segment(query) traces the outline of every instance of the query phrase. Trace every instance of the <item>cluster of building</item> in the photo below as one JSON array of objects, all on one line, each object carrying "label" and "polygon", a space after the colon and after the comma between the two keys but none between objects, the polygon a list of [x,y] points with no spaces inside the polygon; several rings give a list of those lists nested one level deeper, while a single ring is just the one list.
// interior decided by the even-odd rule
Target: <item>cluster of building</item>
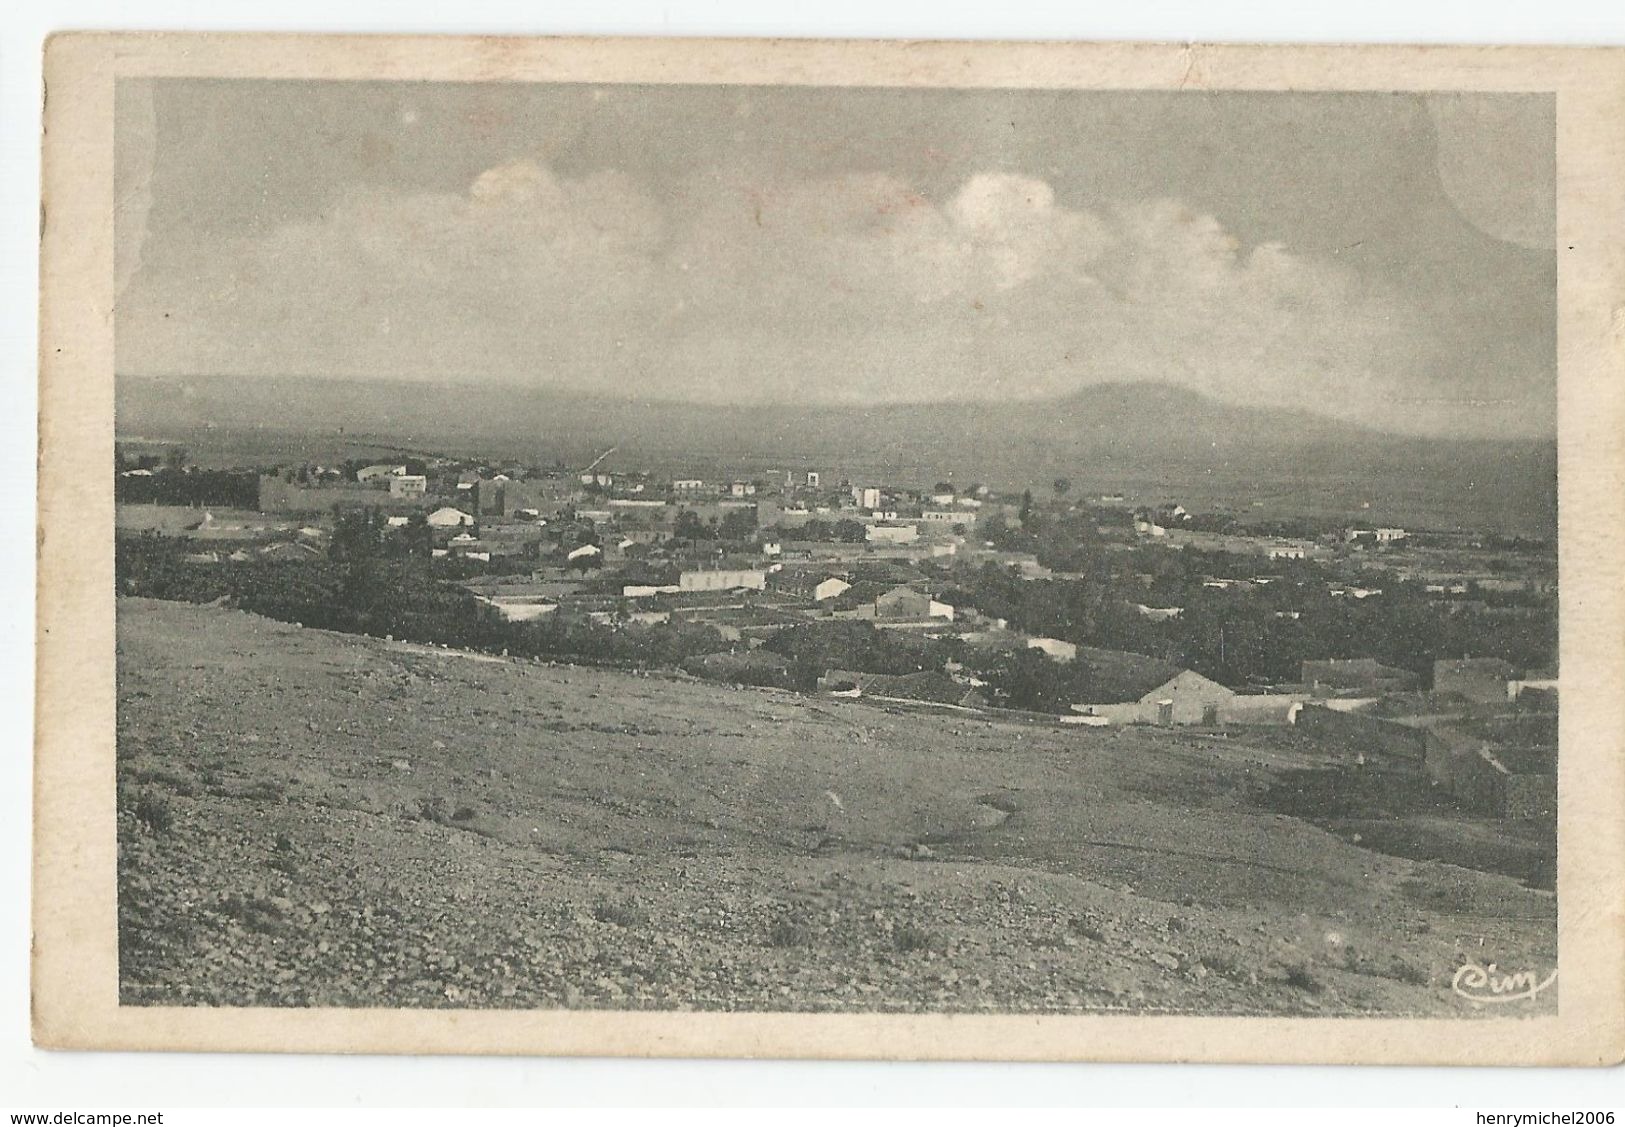
[{"label": "cluster of building", "polygon": [[[421,529],[434,556],[490,565],[465,582],[469,589],[513,621],[560,615],[611,624],[699,623],[717,630],[729,649],[699,659],[695,670],[709,676],[768,676],[786,663],[760,646],[778,632],[801,623],[858,620],[887,631],[979,650],[1037,650],[1055,662],[1087,662],[1089,692],[1054,722],[1090,727],[1132,724],[1167,726],[1289,725],[1388,769],[1415,769],[1474,809],[1509,817],[1545,817],[1555,806],[1555,750],[1529,737],[1532,715],[1555,715],[1556,678],[1523,674],[1486,658],[1439,663],[1426,693],[1415,674],[1366,659],[1303,662],[1300,683],[1246,693],[1144,654],[1084,647],[1061,639],[1029,635],[956,602],[933,585],[931,562],[994,562],[1028,579],[1051,575],[1031,553],[1006,551],[976,536],[979,522],[1016,517],[1017,505],[982,486],[912,490],[838,479],[813,471],[721,480],[587,469],[549,472],[435,463],[414,474],[405,461],[363,466],[349,475],[320,467],[260,476],[258,514],[205,515],[188,527],[195,562],[314,557],[325,551],[332,512],[358,506],[382,511],[390,527]],[[1182,505],[1130,510],[1120,495],[1098,501],[1123,516],[1121,547],[1152,545],[1254,556],[1266,561],[1327,560],[1372,548],[1401,579],[1429,578],[1429,594],[1458,599],[1484,589],[1446,569],[1469,557],[1419,557],[1412,534],[1401,528],[1352,529],[1314,539],[1199,531]],[[990,708],[986,686],[951,660],[932,672],[897,676],[831,668],[820,681],[826,692],[954,708]],[[1276,581],[1270,574],[1212,578],[1202,585],[1245,593]],[[1369,583],[1333,582],[1330,593],[1358,600],[1383,594]],[[1135,605],[1151,620],[1178,617],[1181,606]]]},{"label": "cluster of building", "polygon": [[[588,522],[599,532],[586,555],[614,561],[634,547],[702,538],[738,540],[737,530],[773,529],[776,536],[760,540],[763,557],[793,559],[848,558],[852,541],[895,558],[925,558],[953,550],[951,541],[969,534],[990,494],[986,488],[909,490],[847,482],[826,486],[818,471],[791,472],[774,479],[655,478],[644,473],[497,471],[451,467],[436,473],[409,474],[404,462],[361,467],[350,481],[325,468],[262,475],[259,486],[260,510],[269,513],[324,513],[336,507],[378,507],[403,524],[420,514],[434,531],[436,552],[484,561],[513,556],[535,559],[584,547],[558,534],[558,526]],[[799,540],[800,531],[844,521],[848,531],[837,544],[827,536]]]},{"label": "cluster of building", "polygon": [[[1242,725],[1289,726],[1374,769],[1418,772],[1477,812],[1508,818],[1544,818],[1555,810],[1555,740],[1529,741],[1543,716],[1555,727],[1557,681],[1554,674],[1524,673],[1497,659],[1469,658],[1435,663],[1432,688],[1423,692],[1418,674],[1367,658],[1305,661],[1299,681],[1256,692],[1241,692],[1192,670],[1137,653],[1088,647],[1017,631],[1004,622],[937,598],[918,575],[882,562],[847,571],[779,565],[750,567],[737,561],[727,566],[683,570],[674,584],[624,587],[618,596],[587,592],[588,582],[540,570],[528,584],[476,585],[483,596],[516,618],[561,611],[605,622],[688,622],[708,624],[729,643],[729,650],[701,659],[696,672],[724,678],[784,669],[785,659],[758,648],[780,630],[804,622],[860,620],[878,628],[982,650],[1033,649],[1060,663],[1087,663],[1089,692],[1054,723],[1085,726],[1143,725],[1216,729]],[[819,685],[832,694],[960,709],[990,709],[985,683],[954,661],[939,670],[901,676],[830,668]]]},{"label": "cluster of building", "polygon": [[1295,720],[1299,728],[1377,768],[1420,776],[1455,797],[1464,806],[1480,813],[1510,819],[1542,819],[1555,817],[1558,680],[1555,671],[1520,671],[1499,658],[1444,659],[1433,663],[1431,688],[1422,692],[1418,675],[1368,660],[1304,662],[1304,688],[1311,694]]}]

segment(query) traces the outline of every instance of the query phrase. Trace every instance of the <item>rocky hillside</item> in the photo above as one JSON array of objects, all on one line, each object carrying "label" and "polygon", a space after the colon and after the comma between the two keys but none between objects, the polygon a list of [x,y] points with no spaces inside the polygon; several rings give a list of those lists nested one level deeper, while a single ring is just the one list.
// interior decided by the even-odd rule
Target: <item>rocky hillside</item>
[{"label": "rocky hillside", "polygon": [[1555,964],[1555,901],[1502,875],[1375,854],[1264,807],[1259,796],[1277,772],[1305,765],[1304,751],[1152,732],[1063,730],[921,714],[678,679],[518,662],[302,629],[219,608],[121,599],[119,609],[121,990],[125,1004],[368,1005],[836,1010],[1465,1014],[1475,1008],[1448,990],[1453,970],[1469,958],[1516,968]]}]

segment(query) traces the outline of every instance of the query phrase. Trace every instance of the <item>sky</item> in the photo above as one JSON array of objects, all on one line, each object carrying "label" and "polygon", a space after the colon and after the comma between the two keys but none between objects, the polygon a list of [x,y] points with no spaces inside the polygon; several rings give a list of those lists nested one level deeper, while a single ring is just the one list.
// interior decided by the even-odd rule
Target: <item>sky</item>
[{"label": "sky", "polygon": [[1459,437],[1550,437],[1555,429],[1554,101],[1548,95],[1187,93],[123,79],[116,90],[116,355],[120,375],[292,376],[507,384],[651,399],[849,404],[1062,398],[1101,383],[1171,383],[1235,405],[1299,409],[1386,431]]}]

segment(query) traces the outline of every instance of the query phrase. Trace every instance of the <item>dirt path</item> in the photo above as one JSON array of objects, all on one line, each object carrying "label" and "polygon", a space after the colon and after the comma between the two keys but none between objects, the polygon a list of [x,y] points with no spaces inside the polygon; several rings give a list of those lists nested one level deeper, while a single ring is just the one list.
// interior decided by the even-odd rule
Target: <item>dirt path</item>
[{"label": "dirt path", "polygon": [[388,650],[438,658],[466,660],[491,664],[502,664],[510,662],[510,658],[465,650],[453,649],[399,641],[387,641],[382,643]]}]

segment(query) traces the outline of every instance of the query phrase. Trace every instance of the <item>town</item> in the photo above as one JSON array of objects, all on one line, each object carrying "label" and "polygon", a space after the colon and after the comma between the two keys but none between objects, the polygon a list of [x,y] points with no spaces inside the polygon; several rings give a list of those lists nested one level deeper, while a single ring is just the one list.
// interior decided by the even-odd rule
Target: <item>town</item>
[{"label": "town", "polygon": [[585,467],[491,464],[435,453],[262,468],[200,468],[176,445],[123,443],[117,454],[119,592],[201,602],[219,598],[283,621],[534,659],[639,668],[944,713],[976,714],[1087,731],[1132,725],[1305,741],[1335,762],[1397,779],[1473,814],[1550,829],[1556,812],[1557,594],[1554,544],[1466,528],[1400,528],[1350,514],[1259,515],[1244,498],[1222,510],[1062,478],[1012,494],[975,482],[904,486],[809,468],[717,478],[660,475],[628,466],[611,448]]}]

